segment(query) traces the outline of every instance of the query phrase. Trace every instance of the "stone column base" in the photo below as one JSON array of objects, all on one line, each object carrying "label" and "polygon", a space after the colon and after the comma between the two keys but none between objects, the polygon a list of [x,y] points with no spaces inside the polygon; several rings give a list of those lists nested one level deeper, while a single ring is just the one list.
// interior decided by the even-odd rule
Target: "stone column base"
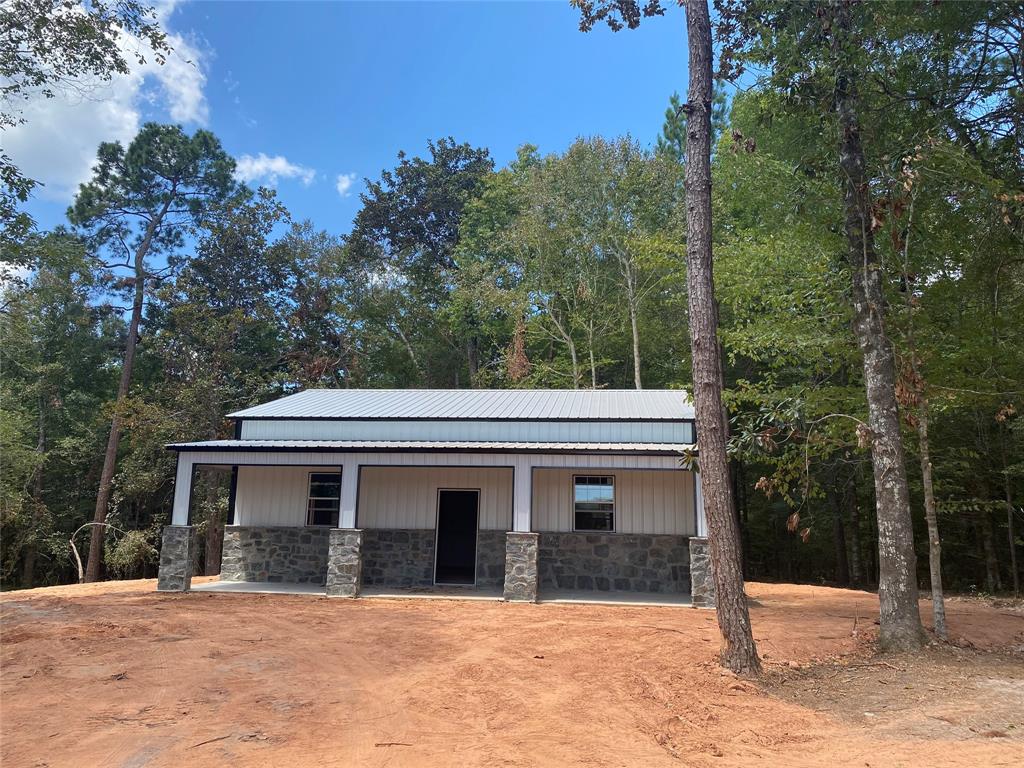
[{"label": "stone column base", "polygon": [[168,525],[163,529],[157,587],[158,591],[176,591],[181,592],[190,590],[196,546],[195,530],[193,526],[184,526]]},{"label": "stone column base", "polygon": [[362,578],[362,553],[363,531],[359,529],[331,529],[330,534],[327,569],[326,592],[328,596],[356,598],[360,595]]},{"label": "stone column base", "polygon": [[693,607],[715,607],[716,602],[715,585],[712,573],[712,567],[707,537],[690,537],[689,542],[690,576],[691,582],[691,596]]},{"label": "stone column base", "polygon": [[533,602],[537,601],[538,583],[538,548],[539,534],[530,532],[507,532],[506,537],[506,548],[504,594],[504,600]]}]

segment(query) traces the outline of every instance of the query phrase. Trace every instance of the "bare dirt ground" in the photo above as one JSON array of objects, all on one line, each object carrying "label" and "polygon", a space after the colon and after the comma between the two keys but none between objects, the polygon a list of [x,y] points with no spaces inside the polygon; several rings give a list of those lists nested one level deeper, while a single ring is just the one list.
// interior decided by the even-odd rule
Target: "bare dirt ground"
[{"label": "bare dirt ground", "polygon": [[333,600],[309,596],[218,594],[155,594],[153,580],[33,590],[0,595],[0,763],[3,767],[228,765],[237,766],[737,766],[1018,766],[1024,764],[1024,609],[959,599],[947,606],[955,645],[936,647],[916,657],[871,655],[878,601],[868,593],[804,586],[749,584],[754,627],[769,673],[756,685],[723,673],[715,662],[719,641],[713,612],[684,608],[403,600]]}]

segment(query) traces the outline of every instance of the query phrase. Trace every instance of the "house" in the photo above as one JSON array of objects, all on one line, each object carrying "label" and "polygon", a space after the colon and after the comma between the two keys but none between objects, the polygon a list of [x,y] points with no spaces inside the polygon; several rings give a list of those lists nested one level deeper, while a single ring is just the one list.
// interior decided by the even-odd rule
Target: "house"
[{"label": "house", "polygon": [[236,424],[235,439],[169,445],[178,455],[172,524],[164,530],[158,589],[188,591],[196,541],[188,512],[194,469],[212,465],[232,470],[232,485],[220,580],[320,584],[328,595],[355,597],[368,587],[417,588],[454,584],[503,595],[506,600],[535,600],[549,590],[583,590],[691,594],[694,604],[711,603],[706,534],[699,478],[683,457],[695,450],[694,412],[685,392],[666,390],[309,390],[231,414]]}]

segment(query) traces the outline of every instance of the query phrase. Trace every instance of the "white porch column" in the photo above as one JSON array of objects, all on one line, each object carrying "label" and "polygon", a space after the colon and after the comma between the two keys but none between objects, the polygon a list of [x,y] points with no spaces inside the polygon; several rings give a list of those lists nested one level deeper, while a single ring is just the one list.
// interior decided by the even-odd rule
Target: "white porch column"
[{"label": "white porch column", "polygon": [[190,499],[191,495],[194,463],[190,452],[180,451],[178,455],[176,476],[174,488],[174,495],[172,509],[172,519],[171,524],[177,526],[184,526],[188,525]]},{"label": "white porch column", "polygon": [[359,465],[355,458],[345,457],[342,462],[341,471],[341,490],[339,520],[338,527],[342,529],[353,529],[356,525],[356,508],[358,497]]},{"label": "white porch column", "polygon": [[696,518],[696,535],[699,537],[707,537],[707,526],[701,482],[701,476],[699,472],[694,472],[695,494]]},{"label": "white porch column", "polygon": [[533,467],[529,455],[517,455],[514,460],[513,516],[513,524],[512,531],[517,532],[530,532],[532,528],[532,516],[531,512],[532,500],[532,477]]}]

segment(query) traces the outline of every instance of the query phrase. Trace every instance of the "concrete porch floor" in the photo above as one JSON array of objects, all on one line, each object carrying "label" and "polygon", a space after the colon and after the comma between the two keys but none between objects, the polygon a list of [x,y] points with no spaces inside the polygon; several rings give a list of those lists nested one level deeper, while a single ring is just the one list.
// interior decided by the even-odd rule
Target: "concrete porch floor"
[{"label": "concrete porch floor", "polygon": [[[692,606],[690,594],[670,593],[624,592],[585,590],[542,590],[537,602],[546,603],[592,604],[639,606],[664,606],[687,607]],[[367,586],[362,589],[360,596],[364,598],[391,599],[435,599],[501,601],[503,591],[499,588],[483,588],[451,586],[404,588]],[[326,595],[325,586],[316,584],[304,584],[285,582],[233,582],[208,581],[192,585],[191,591],[237,593]]]},{"label": "concrete porch floor", "polygon": [[200,583],[193,583],[190,591],[274,594],[304,594],[326,596],[325,585],[304,583],[280,582],[217,581],[213,580]]}]

